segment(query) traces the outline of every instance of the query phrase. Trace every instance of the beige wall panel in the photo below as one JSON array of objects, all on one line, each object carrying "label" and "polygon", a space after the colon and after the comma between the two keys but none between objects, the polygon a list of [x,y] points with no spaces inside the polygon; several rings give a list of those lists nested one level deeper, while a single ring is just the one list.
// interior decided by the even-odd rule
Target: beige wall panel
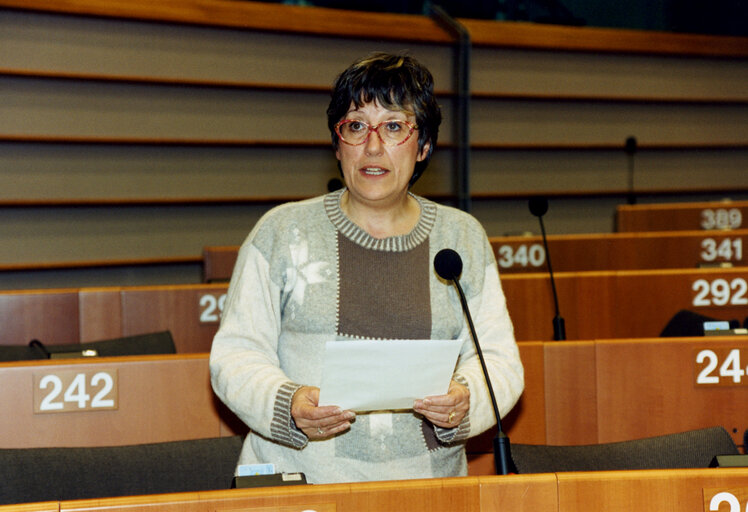
[{"label": "beige wall panel", "polygon": [[180,78],[303,85],[330,86],[336,75],[355,59],[374,51],[409,51],[428,65],[434,75],[440,89],[449,89],[451,82],[451,52],[449,47],[400,42],[279,34],[212,28],[90,18],[24,12],[0,11],[0,33],[4,42],[0,47],[0,66],[21,69],[35,69],[83,73]]},{"label": "beige wall panel", "polygon": [[133,85],[17,78],[0,78],[0,86],[4,91],[4,112],[0,122],[0,132],[31,135],[56,135],[90,137],[114,137],[208,139],[290,140],[301,141],[329,139],[325,115],[328,99],[323,93],[297,93],[248,90],[208,89],[185,87]]},{"label": "beige wall panel", "polygon": [[748,149],[721,149],[723,150],[674,151],[642,151],[637,154],[635,161],[635,188],[648,189],[656,189],[691,188],[696,190],[723,187],[727,189],[738,187],[748,188]]},{"label": "beige wall panel", "polygon": [[627,156],[622,151],[511,151],[483,150],[473,151],[471,155],[471,192],[475,194],[523,192],[530,190],[549,193],[555,191],[567,192],[572,191],[579,192],[590,191],[595,192],[609,190],[624,191],[628,186],[628,167]]},{"label": "beige wall panel", "polygon": [[[180,265],[155,264],[149,265],[102,267],[89,267],[68,269],[12,271],[0,271],[0,290],[22,290],[82,287],[123,286],[136,286],[199,283],[202,278],[201,264],[178,264]],[[99,339],[98,332],[95,337]],[[96,341],[92,339],[85,341]]]},{"label": "beige wall panel", "polygon": [[532,143],[623,144],[628,136],[636,136],[640,144],[655,143],[680,144],[684,143],[699,144],[729,143],[742,144],[746,142],[746,119],[748,115],[748,106],[740,105],[710,106],[694,105],[631,104],[600,102],[509,101],[484,99],[474,101],[471,107],[471,137],[473,143]]},{"label": "beige wall panel", "polygon": [[330,147],[310,148],[214,147],[119,145],[5,144],[0,149],[0,199],[127,199],[271,197],[308,196],[325,193],[328,181],[339,176],[333,151]]},{"label": "beige wall panel", "polygon": [[[550,199],[549,210],[543,218],[547,234],[611,232],[614,226],[614,214],[616,205],[625,202],[624,198],[593,197],[586,198]],[[483,225],[489,236],[514,235],[530,232],[540,234],[539,219],[530,213],[527,199],[504,199],[502,200],[473,200],[472,205],[472,213]]]},{"label": "beige wall panel", "polygon": [[119,259],[198,256],[205,245],[220,245],[241,244],[261,214],[268,209],[269,205],[214,205],[210,206],[172,206],[47,208],[0,209],[0,216],[3,220],[3,236],[9,242],[0,244],[0,264],[44,262],[74,262]]},{"label": "beige wall panel", "polygon": [[676,98],[732,99],[737,98],[748,99],[748,91],[745,86],[748,81],[748,67],[743,59],[711,59],[605,54],[540,51],[504,50],[492,48],[474,48],[472,52],[472,65],[471,82],[473,91],[491,92],[572,95],[595,95],[649,98],[653,97]]}]

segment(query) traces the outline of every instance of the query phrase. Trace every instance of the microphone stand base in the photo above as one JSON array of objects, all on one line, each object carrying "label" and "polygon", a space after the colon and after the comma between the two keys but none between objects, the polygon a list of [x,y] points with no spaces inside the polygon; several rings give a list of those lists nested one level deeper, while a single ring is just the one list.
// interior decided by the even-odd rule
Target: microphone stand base
[{"label": "microphone stand base", "polygon": [[511,455],[511,449],[509,437],[502,432],[498,432],[496,436],[493,440],[494,455],[496,472],[497,475],[518,474],[518,471]]}]

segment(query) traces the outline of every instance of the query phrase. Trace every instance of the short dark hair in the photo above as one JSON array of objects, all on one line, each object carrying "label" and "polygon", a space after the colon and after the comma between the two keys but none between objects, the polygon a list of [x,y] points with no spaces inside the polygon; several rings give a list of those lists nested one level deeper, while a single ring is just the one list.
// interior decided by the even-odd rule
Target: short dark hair
[{"label": "short dark hair", "polygon": [[414,112],[418,129],[418,151],[422,151],[426,144],[430,143],[428,153],[422,161],[416,163],[413,175],[409,183],[411,187],[421,175],[427,166],[438,139],[438,132],[441,121],[441,111],[434,94],[433,85],[433,78],[429,70],[410,55],[376,52],[356,61],[338,76],[334,83],[330,103],[327,110],[328,126],[331,133],[333,148],[337,150],[340,142],[334,126],[347,114],[352,102],[356,107],[375,101],[381,106],[391,110],[408,110]]}]

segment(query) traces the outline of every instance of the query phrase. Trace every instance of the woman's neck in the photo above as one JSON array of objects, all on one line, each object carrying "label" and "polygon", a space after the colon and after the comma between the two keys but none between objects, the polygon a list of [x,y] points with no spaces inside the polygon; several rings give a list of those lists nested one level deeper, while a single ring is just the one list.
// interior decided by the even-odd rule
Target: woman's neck
[{"label": "woman's neck", "polygon": [[370,205],[354,200],[347,189],[342,195],[340,202],[341,209],[350,220],[373,237],[379,239],[408,234],[417,224],[420,217],[420,204],[410,194],[406,194],[401,201],[387,205]]}]

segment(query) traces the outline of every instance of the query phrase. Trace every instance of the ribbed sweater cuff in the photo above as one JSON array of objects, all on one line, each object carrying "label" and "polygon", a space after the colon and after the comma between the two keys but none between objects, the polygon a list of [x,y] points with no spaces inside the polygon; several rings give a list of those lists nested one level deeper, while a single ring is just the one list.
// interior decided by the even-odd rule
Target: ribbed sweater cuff
[{"label": "ribbed sweater cuff", "polygon": [[270,430],[272,440],[285,445],[301,449],[308,443],[308,438],[301,430],[297,428],[291,414],[291,405],[294,394],[302,386],[291,382],[288,382],[281,385],[276,396]]}]

